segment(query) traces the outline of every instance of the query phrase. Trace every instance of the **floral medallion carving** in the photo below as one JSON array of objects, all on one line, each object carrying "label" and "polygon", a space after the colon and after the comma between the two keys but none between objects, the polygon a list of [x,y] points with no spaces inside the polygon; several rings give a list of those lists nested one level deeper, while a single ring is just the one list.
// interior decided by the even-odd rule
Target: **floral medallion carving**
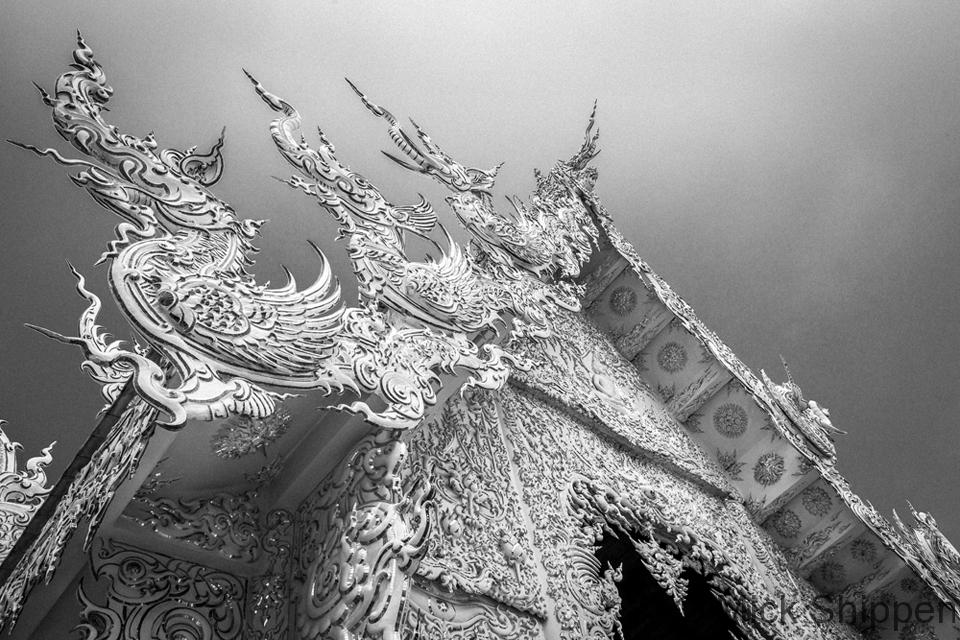
[{"label": "floral medallion carving", "polygon": [[633,312],[637,305],[638,299],[636,291],[632,288],[624,285],[616,288],[611,294],[609,300],[609,307],[617,316],[626,316]]},{"label": "floral medallion carving", "polygon": [[861,538],[853,541],[850,546],[850,553],[853,558],[859,562],[870,564],[877,559],[878,551],[875,542]]},{"label": "floral medallion carving", "polygon": [[776,513],[771,517],[772,525],[775,531],[782,537],[788,539],[793,539],[798,536],[801,528],[801,519],[795,512],[789,509],[782,509]]},{"label": "floral medallion carving", "polygon": [[661,346],[657,353],[656,360],[660,369],[668,373],[676,374],[683,370],[687,363],[688,357],[685,347],[679,343],[671,341]]},{"label": "floral medallion carving", "polygon": [[900,582],[900,588],[905,592],[911,594],[918,593],[920,589],[920,585],[919,581],[915,578],[913,576],[904,578]]},{"label": "floral medallion carving", "polygon": [[745,433],[748,425],[748,418],[746,410],[740,405],[736,403],[726,403],[719,406],[714,412],[712,418],[714,427],[718,433],[728,438],[737,438]]},{"label": "floral medallion carving", "polygon": [[840,585],[844,583],[846,579],[846,571],[842,564],[833,560],[827,560],[821,564],[817,571],[820,578],[829,585],[834,586]]},{"label": "floral medallion carving", "polygon": [[833,507],[833,502],[828,492],[824,489],[820,487],[809,487],[802,492],[801,496],[801,500],[804,507],[811,515],[818,517],[823,517],[827,515]]},{"label": "floral medallion carving", "polygon": [[753,466],[753,476],[755,481],[764,486],[768,487],[773,485],[780,481],[785,470],[785,462],[782,456],[775,452],[766,452],[760,456]]}]

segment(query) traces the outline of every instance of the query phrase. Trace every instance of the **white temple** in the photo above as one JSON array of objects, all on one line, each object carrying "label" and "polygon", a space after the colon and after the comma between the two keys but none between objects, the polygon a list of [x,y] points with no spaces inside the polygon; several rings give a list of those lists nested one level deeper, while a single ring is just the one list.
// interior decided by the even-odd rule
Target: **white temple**
[{"label": "white temple", "polygon": [[[75,338],[37,329],[84,352],[84,370],[100,384],[109,407],[61,481],[49,487],[43,472],[50,451],[17,468],[14,445],[2,435],[0,616],[12,639],[80,636],[86,640],[446,639],[717,638],[956,638],[960,630],[960,556],[926,512],[890,522],[854,493],[836,470],[835,428],[826,409],[805,396],[788,371],[771,377],[750,371],[622,238],[595,192],[593,116],[579,152],[538,178],[536,193],[504,215],[492,206],[496,170],[471,169],[447,156],[415,123],[408,134],[393,115],[353,87],[366,109],[386,122],[401,167],[432,178],[452,191],[447,201],[472,240],[462,247],[449,236],[430,202],[396,206],[339,160],[326,137],[308,145],[297,110],[250,77],[277,149],[296,172],[287,182],[339,222],[359,286],[359,302],[347,304],[319,248],[320,277],[307,288],[261,286],[249,273],[259,221],[244,219],[211,191],[223,171],[220,139],[209,152],[161,150],[157,140],[124,134],[103,119],[112,88],[81,38],[73,66],[44,97],[58,132],[80,155],[20,145],[77,171],[73,181],[122,220],[106,252],[110,290],[141,343],[110,342],[96,320],[102,302],[77,281],[88,306]],[[442,254],[437,260],[414,261],[404,247],[413,236],[430,240]]]}]

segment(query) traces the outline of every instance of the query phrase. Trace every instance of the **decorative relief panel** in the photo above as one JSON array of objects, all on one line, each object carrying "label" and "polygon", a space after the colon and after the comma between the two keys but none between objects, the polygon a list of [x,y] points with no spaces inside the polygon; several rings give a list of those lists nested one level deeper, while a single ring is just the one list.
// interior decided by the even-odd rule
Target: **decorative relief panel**
[{"label": "decorative relief panel", "polygon": [[[599,241],[596,221],[658,304],[636,287],[617,284],[604,299],[609,313],[621,319],[659,305],[678,318],[666,328],[693,335],[653,337],[667,316],[657,311],[614,338],[624,352],[646,347],[634,364],[658,373],[657,392],[679,419],[688,419],[731,373],[774,418],[773,427],[840,491],[841,498],[942,594],[957,594],[956,552],[928,532],[900,537],[834,475],[825,410],[789,389],[762,384],[623,240],[592,190],[597,173],[586,165],[597,153],[592,119],[580,153],[537,180],[537,192],[527,205],[513,200],[515,216],[502,216],[491,205],[495,172],[465,167],[448,156],[416,125],[413,140],[390,113],[356,90],[367,110],[390,123],[389,135],[408,160],[390,157],[406,168],[435,179],[454,193],[449,202],[473,241],[465,251],[441,229],[446,242],[439,262],[413,263],[403,249],[408,234],[425,237],[440,224],[429,203],[395,207],[361,176],[341,164],[323,133],[317,150],[307,146],[296,109],[252,80],[259,96],[278,115],[270,129],[279,152],[301,174],[286,182],[314,199],[341,224],[360,285],[361,306],[344,309],[323,255],[316,283],[301,291],[293,281],[277,290],[258,285],[248,271],[260,222],[241,218],[207,189],[222,175],[221,138],[208,154],[158,149],[156,140],[122,134],[100,117],[112,91],[86,43],[79,39],[73,70],[60,77],[53,95],[42,93],[59,134],[93,161],[66,159],[54,150],[27,149],[82,170],[73,180],[122,221],[108,250],[111,291],[134,327],[176,370],[172,377],[140,348],[111,343],[96,324],[100,303],[79,278],[78,290],[88,301],[77,338],[41,331],[85,350],[85,367],[112,400],[128,382],[145,402],[135,400],[0,593],[1,616],[9,616],[42,573],[48,576],[79,519],[88,515],[92,533],[117,485],[133,471],[157,415],[170,426],[237,413],[260,419],[272,413],[284,396],[265,387],[377,393],[387,403],[383,412],[359,402],[342,407],[383,428],[414,429],[437,399],[440,372],[467,372],[467,390],[502,388],[513,368],[531,364],[493,343],[480,347],[464,335],[513,325],[513,337],[548,339],[523,347],[538,369],[515,375],[519,383],[603,426],[631,451],[607,441],[551,408],[512,390],[504,392],[515,454],[536,529],[537,549],[530,549],[512,495],[480,481],[497,471],[474,458],[465,472],[454,465],[454,456],[488,447],[491,463],[502,461],[507,449],[489,435],[496,420],[489,398],[475,401],[479,408],[410,437],[423,451],[421,473],[437,482],[437,549],[425,559],[430,487],[413,481],[400,485],[405,446],[397,430],[372,433],[297,513],[297,631],[304,637],[364,635],[392,639],[405,590],[412,587],[410,620],[428,610],[474,611],[480,626],[458,618],[441,633],[468,634],[496,628],[510,637],[536,635],[528,619],[503,627],[500,614],[506,606],[543,615],[545,603],[534,589],[531,554],[541,553],[549,578],[547,590],[565,637],[606,637],[614,633],[613,575],[602,576],[587,552],[595,534],[572,525],[568,506],[573,477],[614,477],[626,511],[639,500],[672,507],[662,515],[691,545],[683,557],[725,553],[723,561],[755,599],[761,583],[800,593],[765,537],[727,520],[741,505],[726,505],[703,491],[705,484],[727,490],[723,474],[688,438],[606,339],[576,316],[578,287],[557,279],[576,277]],[[718,452],[727,474],[773,488],[800,473],[796,460],[779,449],[741,460],[734,451]],[[208,501],[201,505],[161,503],[151,525],[202,542],[206,526],[228,541],[236,521],[195,527],[191,519],[231,508]],[[280,543],[271,550],[270,570],[252,600],[264,638],[275,633],[285,554]],[[640,554],[681,602],[681,559],[658,543]],[[430,595],[427,583],[409,587],[415,571],[472,595]],[[725,439],[739,437],[736,410],[728,410],[714,426]],[[117,611],[90,604],[88,633]],[[253,559],[256,546],[231,540],[226,554]],[[787,538],[797,524],[783,510],[776,531]],[[818,566],[824,580],[839,575],[826,561]],[[772,579],[753,567],[747,557],[759,558]],[[814,630],[804,618],[789,632]],[[480,522],[503,523],[495,530],[480,531]],[[639,450],[662,466],[634,458]],[[284,530],[284,517],[278,515],[273,529]],[[271,476],[267,466],[251,482]],[[507,602],[492,606],[482,594]],[[753,535],[749,551],[739,537]],[[640,488],[654,482],[659,493]]]},{"label": "decorative relief panel", "polygon": [[910,504],[910,509],[914,523],[908,524],[895,513],[893,523],[903,540],[909,545],[916,557],[920,558],[937,580],[941,592],[940,597],[948,602],[952,600],[954,608],[960,609],[960,554],[951,542],[940,532],[932,515],[915,509]]},{"label": "decorative relief panel", "polygon": [[239,496],[221,492],[210,498],[187,499],[147,498],[140,501],[148,510],[146,515],[130,517],[165,537],[188,542],[205,550],[214,551],[227,558],[249,563],[256,562],[261,554],[261,543],[259,533],[259,508],[254,501],[257,494],[252,490]]},{"label": "decorative relief panel", "polygon": [[263,549],[269,563],[263,575],[249,581],[246,611],[246,628],[244,640],[285,640],[291,637],[290,602],[291,586],[293,518],[289,511],[277,509],[267,515],[262,536]]},{"label": "decorative relief panel", "polygon": [[253,418],[249,416],[238,416],[230,419],[219,429],[211,442],[211,448],[216,455],[225,459],[235,459],[258,452],[265,453],[266,448],[282,437],[288,428],[292,417],[285,407],[281,406],[271,415],[264,418]]},{"label": "decorative relief panel", "polygon": [[407,596],[402,624],[407,637],[423,640],[473,640],[477,639],[518,640],[531,640],[542,638],[540,621],[531,615],[520,612],[486,597],[447,592],[430,583],[416,581]]},{"label": "decorative relief panel", "polygon": [[814,401],[804,400],[800,387],[794,382],[784,362],[789,381],[780,385],[774,383],[761,371],[764,382],[771,395],[789,419],[787,425],[802,436],[813,449],[828,462],[832,464],[836,461],[836,453],[833,441],[834,434],[846,434],[846,432],[834,427],[829,417],[829,411]]},{"label": "decorative relief panel", "polygon": [[[535,535],[535,548],[547,572],[547,593],[563,638],[610,638],[609,616],[601,605],[602,577],[590,561],[600,530],[583,525],[582,488],[605,486],[617,496],[615,505],[604,491],[591,493],[591,512],[596,514],[595,524],[624,510],[646,508],[646,521],[663,523],[680,544],[698,544],[727,578],[736,577],[725,600],[729,615],[745,627],[750,627],[743,610],[734,608],[738,599],[760,604],[770,602],[779,607],[781,594],[795,606],[785,620],[769,628],[748,628],[749,637],[815,638],[820,637],[856,638],[856,633],[846,627],[818,626],[811,604],[816,595],[810,586],[792,572],[776,544],[755,525],[742,505],[712,497],[688,480],[682,479],[656,464],[639,458],[528,394],[508,388],[499,393],[507,421],[508,431]],[[648,546],[641,539],[638,551],[662,586],[682,603],[683,583],[677,580],[681,571],[692,565],[683,563],[682,557],[647,537]]]},{"label": "decorative relief panel", "polygon": [[560,314],[555,321],[558,336],[554,339],[524,344],[518,352],[536,364],[531,370],[516,373],[514,378],[532,390],[550,397],[576,410],[587,419],[600,422],[618,436],[666,464],[673,465],[723,490],[729,490],[729,485],[718,468],[689,437],[651,392],[630,365],[626,363],[598,330],[576,314]]},{"label": "decorative relief panel", "polygon": [[397,431],[378,430],[365,438],[301,505],[296,515],[294,579],[296,607],[296,632],[299,638],[379,638],[391,640],[397,637],[397,622],[409,580],[425,551],[428,519],[425,501],[429,488],[421,484],[404,492],[401,473],[408,450]]},{"label": "decorative relief panel", "polygon": [[426,478],[435,490],[431,500],[437,512],[429,535],[430,549],[419,564],[418,575],[437,582],[445,589],[486,596],[517,609],[545,616],[545,607],[517,491],[512,486],[510,465],[500,426],[496,405],[489,392],[469,390],[464,394],[451,397],[442,414],[410,434],[408,440],[411,458],[408,467],[408,482]]},{"label": "decorative relief panel", "polygon": [[81,585],[79,596],[83,608],[79,628],[85,640],[239,640],[243,631],[244,584],[241,580],[227,573],[187,562],[149,553],[115,542],[108,542],[92,557],[94,578],[108,580],[107,599],[103,604],[96,603],[88,594],[89,585]]}]

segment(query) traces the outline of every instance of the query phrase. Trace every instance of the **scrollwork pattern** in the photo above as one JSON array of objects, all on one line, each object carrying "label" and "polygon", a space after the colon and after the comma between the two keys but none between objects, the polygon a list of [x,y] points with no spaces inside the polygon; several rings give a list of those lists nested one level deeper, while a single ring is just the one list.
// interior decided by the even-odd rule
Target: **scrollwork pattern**
[{"label": "scrollwork pattern", "polygon": [[401,485],[401,471],[408,451],[398,432],[379,430],[363,439],[360,443],[301,506],[297,513],[296,553],[295,574],[298,581],[296,630],[301,638],[359,637],[392,640],[397,637],[397,619],[410,576],[416,571],[426,546],[425,540],[429,522],[426,501],[430,490],[422,484],[405,493]]},{"label": "scrollwork pattern", "polygon": [[256,562],[262,553],[258,522],[260,514],[259,508],[255,502],[256,492],[250,491],[240,495],[233,495],[222,491],[211,498],[185,499],[145,499],[141,501],[148,510],[148,514],[135,518],[142,526],[147,526],[162,536],[191,543],[205,550],[215,551],[225,557],[249,563]]},{"label": "scrollwork pattern", "polygon": [[267,515],[262,538],[264,550],[269,560],[267,569],[263,575],[250,581],[247,604],[247,621],[243,640],[286,640],[289,636],[289,615],[290,575],[293,557],[292,540],[293,518],[291,513],[278,508]]},{"label": "scrollwork pattern", "polygon": [[94,578],[106,577],[109,581],[106,601],[103,605],[95,603],[85,586],[81,585],[79,595],[83,608],[79,629],[85,640],[240,640],[243,629],[244,584],[241,580],[230,574],[183,561],[155,555],[114,542],[105,544],[93,557]]},{"label": "scrollwork pattern", "polygon": [[542,637],[540,621],[532,615],[520,612],[483,596],[469,595],[448,592],[438,589],[430,583],[415,582],[408,596],[402,625],[410,637],[417,637],[423,640],[473,640],[479,638],[495,638],[499,640],[536,640]]},{"label": "scrollwork pattern", "polygon": [[75,338],[35,327],[50,337],[81,347],[86,357],[84,367],[110,398],[130,379],[140,396],[162,413],[162,422],[172,429],[182,427],[188,419],[206,420],[240,414],[259,419],[271,414],[287,394],[266,389],[377,393],[388,406],[379,412],[360,400],[339,407],[384,428],[413,428],[437,399],[438,373],[468,372],[471,386],[493,389],[504,384],[511,368],[523,364],[493,342],[479,346],[464,335],[511,325],[513,336],[551,336],[551,317],[560,309],[579,310],[578,287],[557,277],[575,277],[590,256],[598,233],[581,201],[597,137],[588,135],[582,151],[538,181],[538,190],[529,207],[516,202],[517,217],[513,220],[494,212],[489,200],[495,172],[466,168],[445,155],[418,126],[416,134],[427,151],[419,151],[390,114],[359,94],[368,109],[391,122],[391,136],[416,165],[400,164],[437,178],[456,193],[449,201],[475,242],[466,252],[443,230],[445,245],[439,261],[411,262],[404,251],[407,233],[426,237],[439,224],[429,202],[400,207],[387,202],[374,185],[342,164],[324,135],[315,150],[299,135],[300,113],[250,76],[258,95],[278,116],[269,127],[278,151],[300,174],[287,182],[311,196],[340,223],[360,287],[361,307],[345,308],[322,252],[317,280],[301,291],[291,277],[285,286],[273,289],[258,284],[248,271],[261,221],[244,219],[209,190],[222,174],[221,138],[210,152],[159,150],[157,140],[124,134],[103,120],[104,108],[113,91],[88,45],[79,37],[72,70],[59,78],[54,93],[41,93],[60,135],[91,160],[69,160],[54,150],[19,145],[79,171],[73,181],[122,220],[103,258],[110,262],[109,281],[112,294],[136,331],[177,370],[172,384],[155,362],[120,342],[110,342],[95,322],[101,304],[79,278],[78,291],[90,302]]}]

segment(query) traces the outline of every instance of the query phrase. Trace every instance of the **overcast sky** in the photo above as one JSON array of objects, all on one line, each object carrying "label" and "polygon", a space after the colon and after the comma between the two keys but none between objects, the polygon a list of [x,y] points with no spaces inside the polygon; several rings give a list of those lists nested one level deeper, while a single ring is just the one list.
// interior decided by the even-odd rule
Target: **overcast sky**
[{"label": "overcast sky", "polygon": [[[376,183],[394,203],[413,203],[420,191],[444,211],[440,187],[391,165],[378,151],[390,147],[383,123],[365,111],[342,80],[345,75],[396,116],[413,116],[446,151],[465,164],[488,167],[504,161],[499,193],[526,196],[533,188],[532,168],[545,169],[578,149],[590,107],[597,98],[602,151],[597,192],[635,247],[749,366],[782,380],[778,354],[784,354],[806,395],[831,409],[835,424],[851,433],[838,441],[839,467],[857,492],[885,513],[907,511],[906,501],[932,512],[949,538],[960,543],[960,516],[955,493],[960,480],[960,298],[955,292],[960,276],[960,2],[810,1],[724,2],[364,2],[335,0],[294,3],[230,2],[6,2],[0,22],[0,137],[71,151],[55,134],[31,81],[49,89],[71,60],[76,28],[82,30],[116,92],[108,121],[137,136],[154,130],[161,148],[208,147],[226,125],[226,176],[213,190],[247,218],[268,218],[256,273],[280,283],[282,261],[306,284],[318,268],[305,239],[316,240],[334,262],[348,296],[356,295],[342,246],[332,244],[332,225],[312,203],[269,177],[291,173],[268,140],[269,111],[254,95],[240,67],[299,108],[307,125],[321,125],[344,161]],[[94,265],[118,222],[70,183],[66,169],[5,144],[0,150],[2,226],[0,234],[0,416],[30,456],[56,438],[54,475],[58,477],[93,426],[101,404],[96,386],[78,371],[80,352],[22,328],[26,321],[71,334],[84,307],[64,260],[72,262],[106,301],[101,323],[125,339],[129,333],[105,290],[105,269]]]}]

